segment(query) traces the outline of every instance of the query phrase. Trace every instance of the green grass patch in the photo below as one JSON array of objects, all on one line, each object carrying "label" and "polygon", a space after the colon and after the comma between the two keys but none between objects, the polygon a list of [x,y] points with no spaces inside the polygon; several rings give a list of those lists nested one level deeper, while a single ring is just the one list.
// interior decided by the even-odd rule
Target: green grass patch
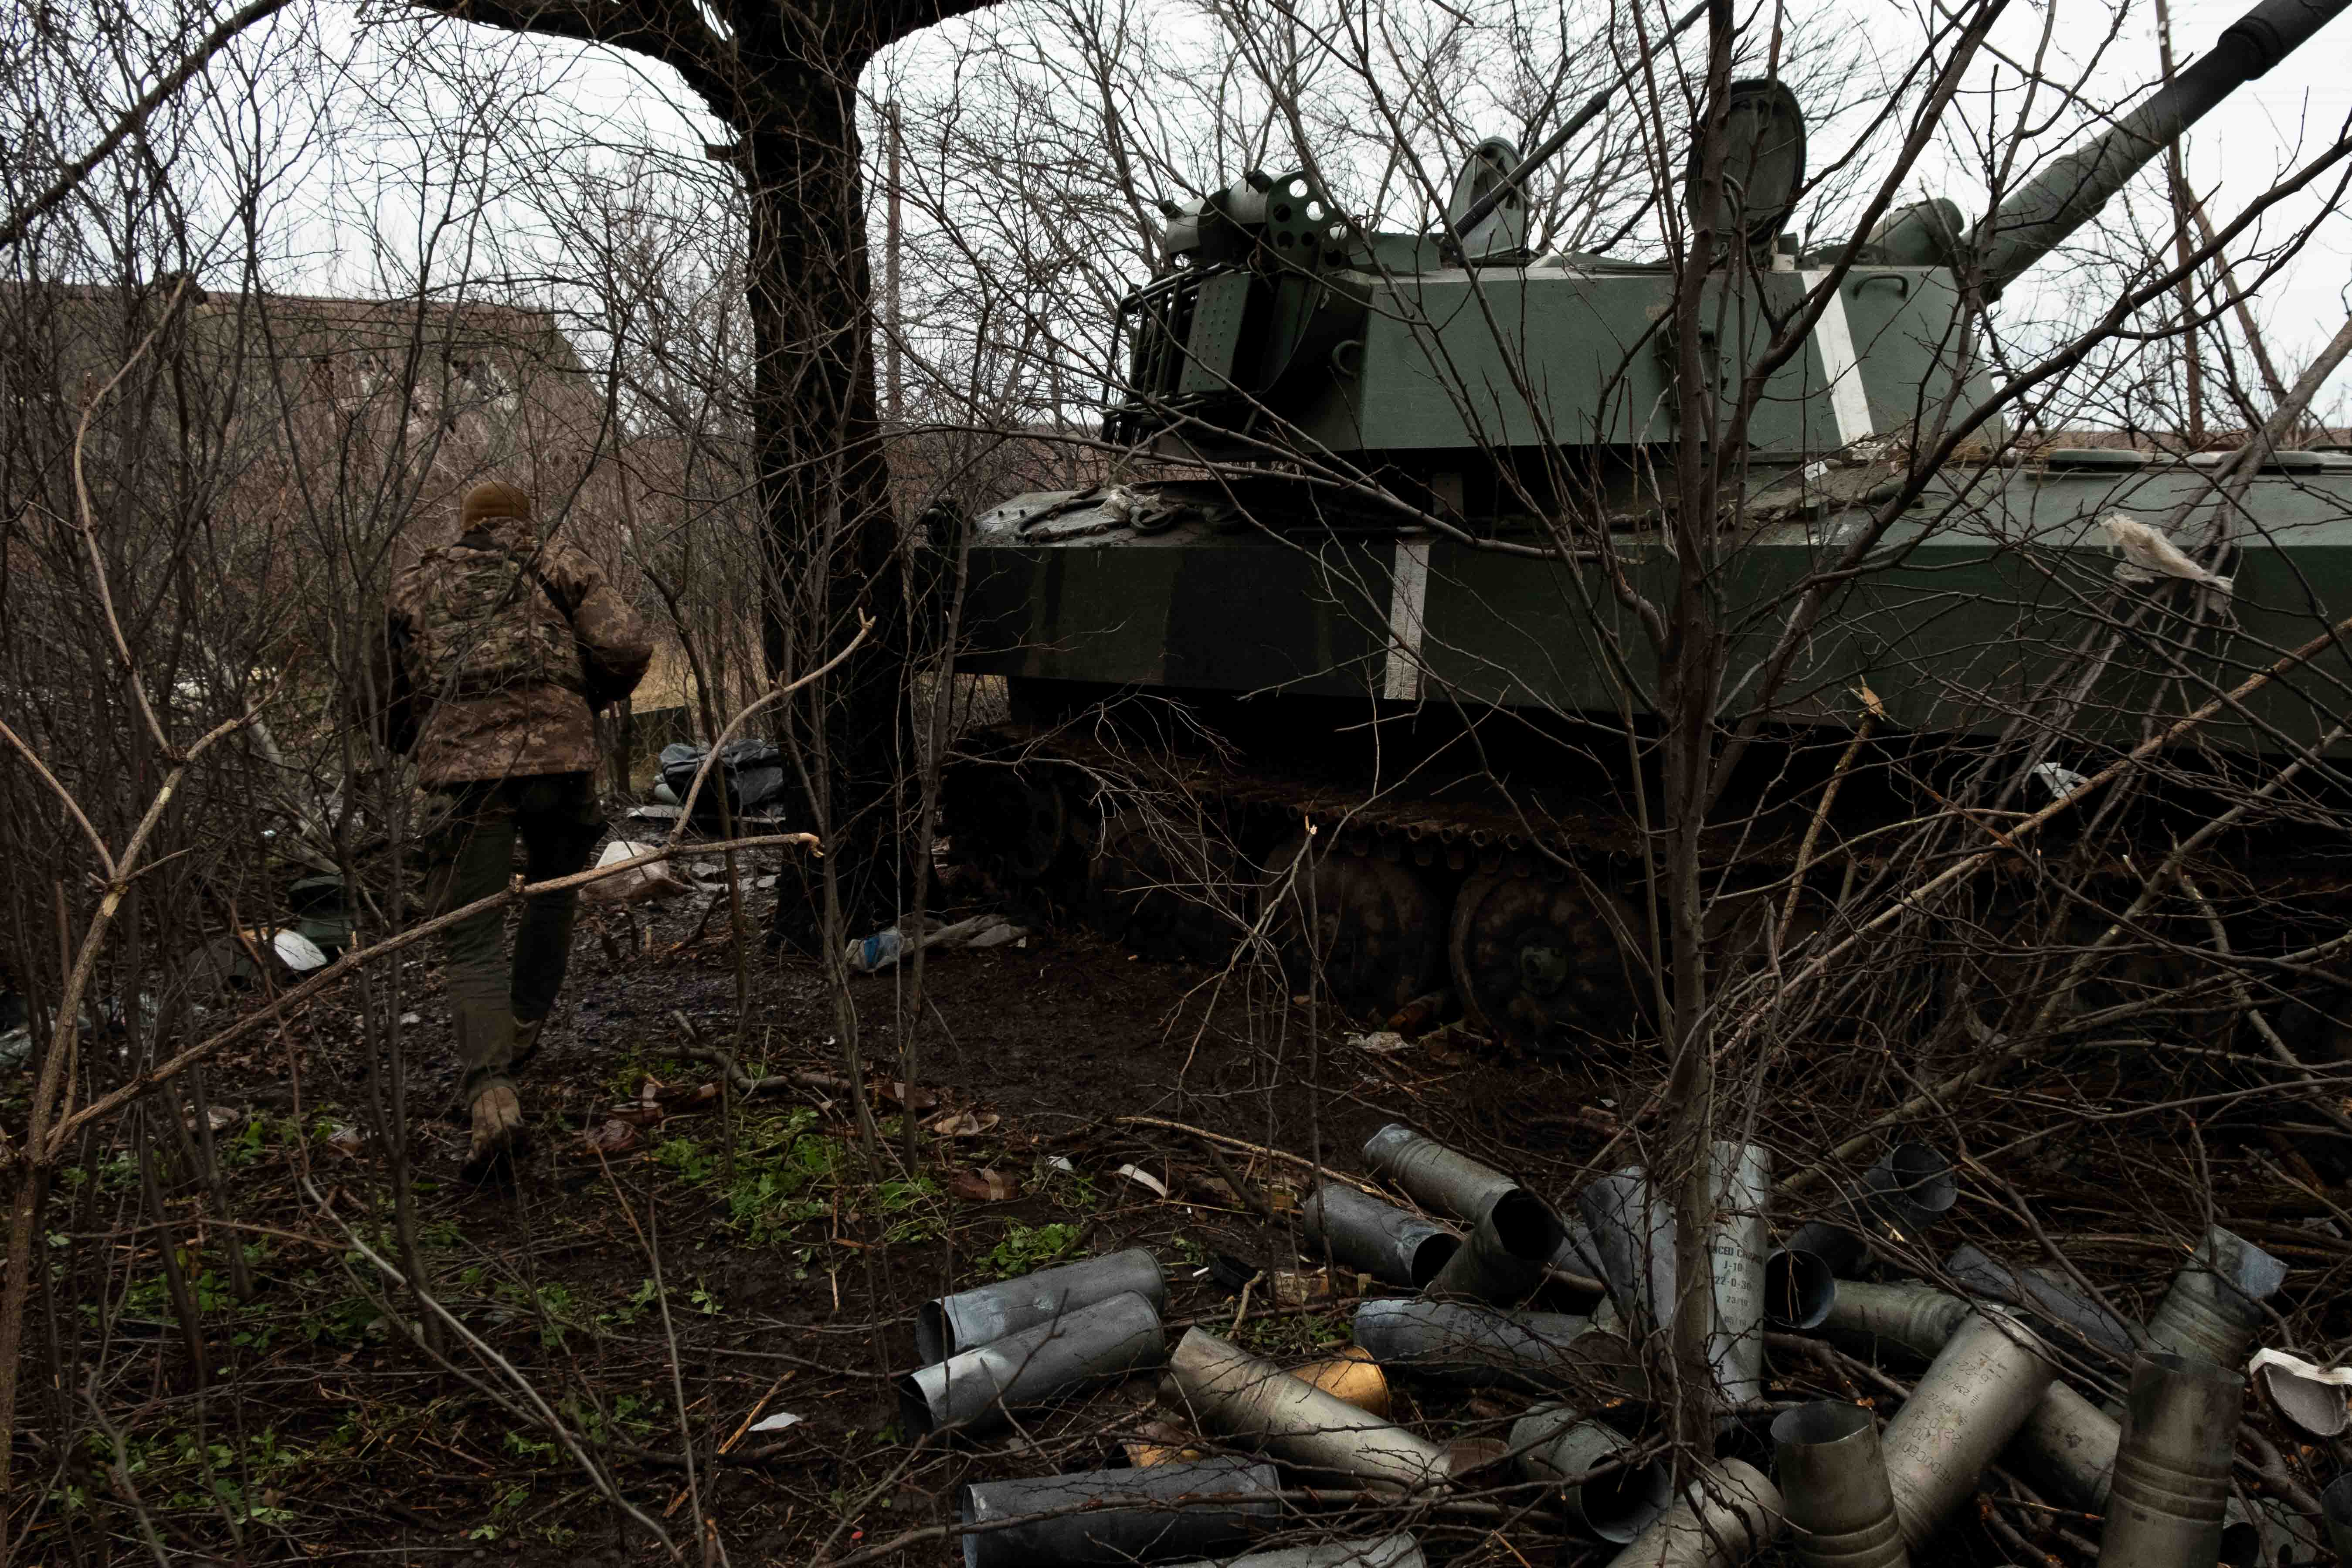
[{"label": "green grass patch", "polygon": [[1010,1225],[995,1247],[982,1259],[982,1266],[993,1271],[998,1279],[1014,1279],[1052,1264],[1068,1256],[1079,1245],[1081,1228],[1074,1224],[1056,1222],[1033,1226],[1016,1223]]}]

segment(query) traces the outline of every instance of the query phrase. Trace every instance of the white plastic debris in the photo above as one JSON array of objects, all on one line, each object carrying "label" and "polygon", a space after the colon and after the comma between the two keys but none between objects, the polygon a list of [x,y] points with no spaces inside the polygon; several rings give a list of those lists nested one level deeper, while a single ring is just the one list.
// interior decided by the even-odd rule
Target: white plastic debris
[{"label": "white plastic debris", "polygon": [[1003,915],[991,913],[930,928],[927,936],[911,944],[898,925],[849,943],[845,958],[852,973],[872,973],[896,964],[917,946],[937,950],[992,948],[1021,941],[1028,932]]},{"label": "white plastic debris", "polygon": [[1160,1181],[1133,1163],[1119,1166],[1116,1173],[1145,1187],[1163,1200],[1169,1195],[1167,1186]]},{"label": "white plastic debris", "polygon": [[2248,1375],[2264,1390],[2284,1419],[2315,1438],[2338,1436],[2352,1427],[2352,1405],[2347,1405],[2346,1390],[2352,1387],[2352,1367],[2325,1368],[2288,1352],[2264,1348],[2256,1350],[2247,1363]]},{"label": "white plastic debris", "polygon": [[[688,884],[667,861],[646,865],[588,883],[580,888],[580,898],[593,903],[622,904],[665,900],[690,890]],[[607,845],[595,864],[601,868],[654,852],[658,846],[616,838]]]},{"label": "white plastic debris", "polygon": [[327,955],[314,942],[298,931],[280,929],[271,934],[270,944],[278,960],[294,973],[300,973],[324,967],[329,962]]},{"label": "white plastic debris", "polygon": [[2053,799],[2062,799],[2090,782],[2088,775],[2053,762],[2046,761],[2035,764],[2029,772],[2050,791]]},{"label": "white plastic debris", "polygon": [[2101,519],[2101,526],[2129,565],[2117,573],[2128,581],[2147,582],[2161,574],[2196,582],[2226,595],[2232,590],[2232,578],[2212,573],[2191,559],[2160,531],[2125,514],[2116,511]]},{"label": "white plastic debris", "polygon": [[798,1424],[803,1419],[801,1415],[789,1412],[779,1412],[764,1417],[751,1426],[748,1431],[759,1433],[783,1429]]}]

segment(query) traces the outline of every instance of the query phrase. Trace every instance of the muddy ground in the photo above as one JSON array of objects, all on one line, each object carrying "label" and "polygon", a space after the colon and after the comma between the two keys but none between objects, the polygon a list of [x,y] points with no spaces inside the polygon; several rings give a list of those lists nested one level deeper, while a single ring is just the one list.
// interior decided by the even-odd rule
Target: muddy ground
[{"label": "muddy ground", "polygon": [[[1018,1431],[936,1447],[908,1444],[892,1379],[915,1364],[911,1311],[924,1299],[1066,1258],[1148,1245],[1171,1270],[1170,1328],[1198,1322],[1292,1362],[1344,1342],[1352,1300],[1286,1301],[1269,1282],[1237,1299],[1233,1270],[1300,1268],[1296,1206],[1317,1157],[1354,1172],[1367,1134],[1404,1119],[1564,1198],[1594,1173],[1636,1158],[1663,1064],[1638,1046],[1551,1063],[1516,1059],[1454,1028],[1379,1056],[1347,1042],[1362,1025],[1297,1005],[1263,973],[1142,961],[1079,929],[1035,930],[1019,946],[935,956],[910,1092],[895,1083],[907,978],[890,972],[854,983],[884,1150],[871,1167],[845,1090],[838,1024],[815,963],[754,948],[743,1011],[723,910],[693,938],[703,900],[583,922],[565,1003],[524,1083],[538,1146],[507,1188],[462,1184],[447,1026],[428,958],[402,972],[414,1229],[442,1321],[428,1353],[386,1318],[418,1309],[360,1248],[395,1258],[394,1186],[351,1007],[323,1007],[206,1078],[221,1184],[163,1182],[163,1213],[142,1212],[135,1126],[99,1147],[52,1209],[56,1252],[40,1372],[16,1465],[24,1560],[635,1563],[661,1555],[638,1515],[693,1560],[748,1564],[856,1560],[915,1532],[893,1562],[961,1562],[944,1535],[959,1482],[1116,1465],[1152,1401],[1148,1374],[1024,1419]],[[2320,1314],[2351,1255],[2331,1176],[2244,1116],[2102,1121],[2124,1079],[2081,1066],[2002,1090],[1948,1237],[2036,1258],[2035,1227],[2136,1310],[2151,1304],[2205,1203],[2294,1265],[2288,1310]],[[1603,1563],[1523,1489],[1411,1520],[1434,1561],[1530,1564]],[[2011,1505],[1990,1524],[1967,1517],[1922,1561],[1998,1563],[2022,1545],[2079,1563],[2099,1527],[2001,1476],[1988,1484]],[[1524,1403],[1442,1387],[1398,1387],[1398,1416],[1440,1437],[1499,1435]],[[1792,1164],[1835,1142],[1839,1118],[1805,1099],[1811,1064],[1776,1064],[1763,1103]],[[1886,1385],[1780,1346],[1771,1398],[1888,1397]],[[1378,1533],[1393,1517],[1301,1503],[1289,1523],[1299,1535]],[[2287,1443],[2284,1463],[2309,1488],[2333,1478],[2334,1453]],[[715,1046],[773,1088],[723,1094]],[[898,1163],[907,1099],[924,1125],[914,1171]],[[596,1474],[555,1437],[541,1410],[577,1436]],[[229,1247],[245,1249],[247,1297],[231,1276]],[[1548,1305],[1583,1311],[1591,1300],[1562,1289]]]}]

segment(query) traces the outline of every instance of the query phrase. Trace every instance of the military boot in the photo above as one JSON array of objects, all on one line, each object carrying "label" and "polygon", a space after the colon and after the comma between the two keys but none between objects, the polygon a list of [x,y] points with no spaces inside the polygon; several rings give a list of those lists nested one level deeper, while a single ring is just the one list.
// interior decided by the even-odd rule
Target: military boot
[{"label": "military boot", "polygon": [[470,1142],[462,1173],[473,1180],[490,1174],[522,1147],[524,1126],[519,1096],[511,1080],[517,1030],[511,1012],[504,1005],[467,1005],[457,1008],[456,1029],[462,1068],[461,1092],[470,1108]]},{"label": "military boot", "polygon": [[524,1146],[525,1128],[517,1091],[509,1085],[501,1083],[491,1086],[476,1098],[471,1107],[469,1148],[461,1173],[469,1180],[481,1180],[497,1173]]}]

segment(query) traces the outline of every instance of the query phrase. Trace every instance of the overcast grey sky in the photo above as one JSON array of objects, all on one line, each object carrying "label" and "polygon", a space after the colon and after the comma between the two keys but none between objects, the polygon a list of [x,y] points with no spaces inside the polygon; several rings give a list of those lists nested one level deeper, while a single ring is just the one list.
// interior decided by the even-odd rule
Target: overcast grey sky
[{"label": "overcast grey sky", "polygon": [[[2352,16],[2347,14],[2269,75],[2211,113],[2187,139],[2187,170],[2217,224],[2227,222],[2278,176],[2333,141],[2352,110]],[[485,36],[484,46],[513,60],[527,55],[555,79],[550,96],[613,143],[664,145],[690,159],[719,129],[692,111],[683,89],[633,58],[550,42]],[[2158,57],[2153,0],[2018,0],[1992,40],[2017,60],[2032,58],[2050,17],[2052,72],[2066,77],[2100,49],[2121,4],[2124,20],[2084,95],[2109,103],[2155,77]],[[2263,289],[2256,308],[2275,352],[2291,368],[2326,340],[2352,309],[2352,215],[2326,214],[2309,249]],[[1918,10],[1929,0],[1825,0],[1831,24],[1894,64],[1910,58],[1923,37]],[[2251,0],[2172,0],[2174,47],[2183,60],[2203,52]],[[1982,184],[1962,149],[1947,145],[1927,156],[1911,184],[1916,194],[1948,194],[1973,212],[1982,204]],[[2263,236],[2276,241],[2321,212],[2327,181],[2280,208],[2264,221]],[[2050,302],[2031,275],[2004,309],[2029,312]],[[1815,160],[1833,154],[1843,129],[1833,123],[1816,129]],[[950,40],[936,37],[899,45],[900,50],[930,51],[934,67]],[[2145,175],[2137,192],[2152,215],[2162,198],[2153,179]],[[983,28],[1003,26],[1010,8],[999,8],[969,25]],[[2044,156],[2074,134],[2072,126],[2038,145]],[[1183,0],[1160,0],[1171,17],[1191,14]],[[1199,184],[1214,184],[1221,172],[1203,170]],[[1980,117],[1986,105],[1979,99],[1969,109]],[[321,16],[349,14],[329,5]],[[329,19],[329,32],[350,26]]]}]

